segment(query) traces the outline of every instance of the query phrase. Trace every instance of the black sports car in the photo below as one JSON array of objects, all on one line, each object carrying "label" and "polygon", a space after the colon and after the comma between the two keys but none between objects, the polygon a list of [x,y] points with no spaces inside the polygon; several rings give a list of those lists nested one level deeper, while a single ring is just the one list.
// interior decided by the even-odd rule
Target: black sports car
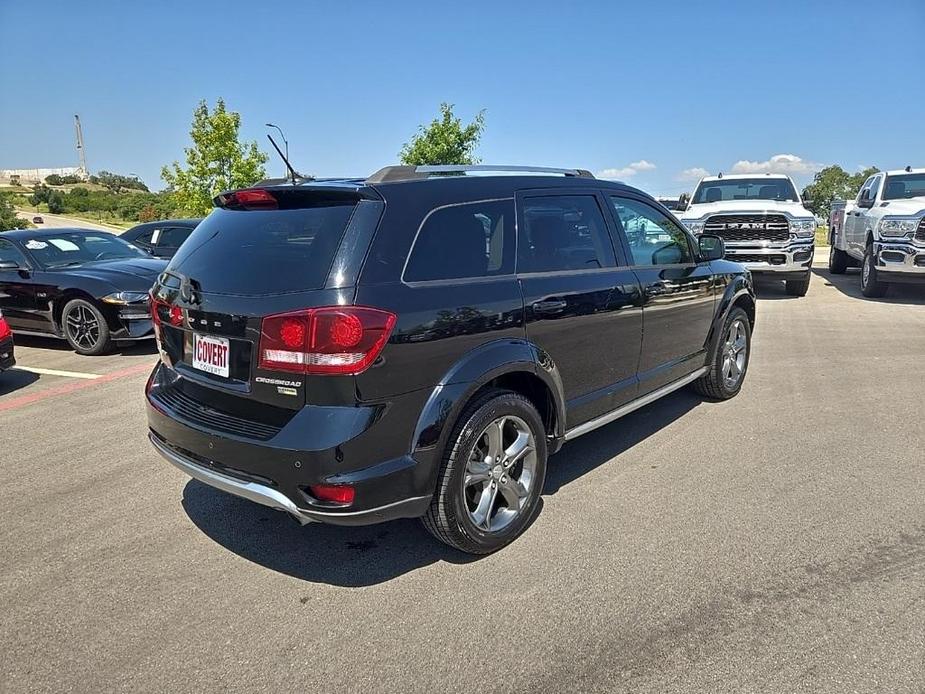
[{"label": "black sports car", "polygon": [[122,239],[139,247],[156,257],[168,259],[172,257],[183,243],[202,220],[201,218],[165,220],[140,224],[129,229],[120,235]]},{"label": "black sports car", "polygon": [[110,233],[76,228],[56,228],[44,230],[15,230],[0,233],[0,308],[11,328],[18,333],[50,336],[66,339],[78,354],[95,355],[105,353],[115,340],[140,340],[154,337],[147,301],[147,293],[158,275],[166,266],[166,261],[155,258]]}]

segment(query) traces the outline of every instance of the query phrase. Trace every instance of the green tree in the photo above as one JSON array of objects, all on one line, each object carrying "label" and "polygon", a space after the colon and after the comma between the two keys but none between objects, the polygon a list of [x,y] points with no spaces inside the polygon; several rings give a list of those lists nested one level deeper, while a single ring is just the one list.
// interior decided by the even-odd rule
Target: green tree
[{"label": "green tree", "polygon": [[14,229],[32,228],[32,224],[26,220],[18,218],[15,210],[7,195],[0,195],[0,231]]},{"label": "green tree", "polygon": [[52,191],[48,196],[47,201],[49,214],[62,214],[65,210],[64,201],[64,197],[60,191]]},{"label": "green tree", "polygon": [[807,186],[803,192],[803,197],[811,200],[816,213],[825,218],[829,217],[833,201],[837,199],[853,199],[863,183],[870,175],[879,171],[876,167],[871,167],[852,175],[847,172],[838,165],[832,165],[824,168],[815,174],[813,183]]},{"label": "green tree", "polygon": [[443,102],[440,106],[441,117],[435,119],[427,126],[421,126],[410,142],[404,145],[399,155],[402,163],[406,165],[464,165],[473,164],[479,161],[474,155],[485,126],[485,110],[480,111],[472,122],[464,126],[459,118],[453,114],[454,105]]},{"label": "green tree", "polygon": [[187,166],[182,168],[178,162],[162,168],[161,176],[172,191],[177,207],[183,212],[192,216],[206,215],[212,207],[212,200],[216,194],[224,190],[246,187],[265,177],[264,165],[268,159],[267,155],[258,149],[256,142],[245,143],[239,142],[240,114],[227,110],[223,100],[219,98],[211,114],[205,100],[201,101],[195,110],[190,135],[194,146],[185,149]]}]

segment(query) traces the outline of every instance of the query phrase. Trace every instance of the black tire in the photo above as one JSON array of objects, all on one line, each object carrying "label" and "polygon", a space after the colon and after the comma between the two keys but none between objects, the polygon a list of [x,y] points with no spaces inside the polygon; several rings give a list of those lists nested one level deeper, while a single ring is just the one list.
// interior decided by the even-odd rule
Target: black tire
[{"label": "black tire", "polygon": [[805,274],[804,278],[796,280],[787,280],[785,284],[786,293],[791,296],[802,297],[806,295],[810,286],[811,276],[811,271],[807,270]]},{"label": "black tire", "polygon": [[61,316],[61,326],[64,336],[74,351],[81,355],[94,356],[103,354],[110,350],[112,345],[109,327],[105,318],[96,306],[92,303],[83,299],[73,299],[64,306]]},{"label": "black tire", "polygon": [[844,274],[849,266],[849,257],[846,252],[838,249],[833,245],[830,250],[828,266],[831,273],[836,274]]},{"label": "black tire", "polygon": [[874,258],[873,245],[869,244],[865,250],[861,272],[861,291],[864,296],[870,298],[876,298],[883,297],[888,290],[889,286],[888,284],[879,280],[876,267],[874,263]]},{"label": "black tire", "polygon": [[[448,439],[433,499],[427,513],[421,518],[425,528],[439,540],[463,552],[482,555],[496,551],[516,539],[532,521],[538,510],[545,476],[547,455],[546,434],[542,419],[533,404],[520,394],[503,390],[492,390],[476,400],[462,414]],[[467,468],[473,455],[477,465],[480,455],[476,446],[483,442],[489,426],[506,417],[514,417],[520,425],[525,423],[533,437],[535,458],[531,458],[532,466],[531,480],[519,511],[508,524],[497,531],[486,530],[476,525],[471,516],[470,506],[475,500],[467,496],[472,486],[465,486]],[[489,506],[488,516],[492,516],[492,508],[501,516],[501,505],[507,502],[500,489],[503,478],[496,480],[492,476],[499,467],[496,459],[485,485],[499,483],[498,502],[493,496]],[[526,463],[522,461],[519,475],[523,478]],[[516,464],[510,468],[512,479],[517,473]]]},{"label": "black tire", "polygon": [[[713,355],[707,373],[693,383],[694,389],[702,395],[717,400],[727,400],[738,394],[744,382],[750,360],[751,348],[751,324],[747,314],[741,307],[733,307],[726,318]],[[744,365],[735,383],[730,383],[724,372],[725,359],[728,354],[729,345],[727,341],[733,326],[737,322],[744,331],[745,345],[745,352]]]}]

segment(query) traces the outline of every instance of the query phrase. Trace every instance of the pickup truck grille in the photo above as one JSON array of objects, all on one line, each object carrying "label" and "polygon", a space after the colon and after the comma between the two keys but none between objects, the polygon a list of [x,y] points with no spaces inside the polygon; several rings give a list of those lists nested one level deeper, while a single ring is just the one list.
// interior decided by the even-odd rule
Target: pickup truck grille
[{"label": "pickup truck grille", "polygon": [[915,239],[921,241],[925,241],[925,216],[920,221],[915,234]]},{"label": "pickup truck grille", "polygon": [[715,215],[708,218],[705,223],[704,233],[717,235],[728,241],[784,241],[789,240],[790,230],[787,218],[781,215],[744,214],[746,215]]},{"label": "pickup truck grille", "polygon": [[786,256],[783,254],[745,254],[738,253],[734,254],[727,254],[726,259],[732,261],[742,263],[767,263],[773,265],[782,265],[786,263]]}]

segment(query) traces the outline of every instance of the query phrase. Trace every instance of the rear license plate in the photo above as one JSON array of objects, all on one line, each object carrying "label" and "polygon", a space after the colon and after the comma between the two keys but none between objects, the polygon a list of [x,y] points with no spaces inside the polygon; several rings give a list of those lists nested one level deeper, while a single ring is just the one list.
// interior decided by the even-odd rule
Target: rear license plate
[{"label": "rear license plate", "polygon": [[196,369],[212,374],[224,377],[229,377],[229,358],[230,344],[228,339],[217,337],[200,335],[194,332],[194,338],[192,366]]}]

